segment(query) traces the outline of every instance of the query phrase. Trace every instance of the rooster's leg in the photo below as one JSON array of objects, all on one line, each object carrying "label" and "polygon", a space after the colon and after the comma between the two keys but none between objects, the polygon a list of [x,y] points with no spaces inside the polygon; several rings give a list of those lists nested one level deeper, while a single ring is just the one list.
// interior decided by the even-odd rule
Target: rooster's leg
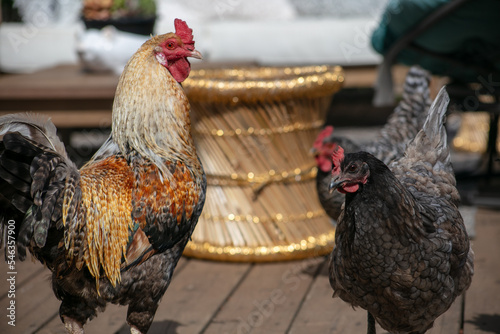
[{"label": "rooster's leg", "polygon": [[148,330],[152,323],[158,306],[158,302],[152,302],[150,299],[149,303],[141,304],[130,304],[128,308],[127,317],[127,322],[130,326],[131,334],[145,334]]},{"label": "rooster's leg", "polygon": [[79,322],[78,321],[67,316],[61,316],[62,320],[66,329],[69,334],[84,334],[83,325]]},{"label": "rooster's leg", "polygon": [[94,303],[90,304],[84,299],[68,294],[63,293],[62,290],[58,290],[59,296],[62,300],[62,302],[59,311],[60,317],[65,326],[69,334],[83,334],[84,332],[83,327],[88,320],[93,318],[97,315],[96,308],[104,309],[105,304]]},{"label": "rooster's leg", "polygon": [[130,329],[131,334],[142,334],[135,326],[131,326]]},{"label": "rooster's leg", "polygon": [[374,317],[372,316],[370,312],[366,312],[368,313],[368,325],[367,334],[376,334],[375,321]]}]

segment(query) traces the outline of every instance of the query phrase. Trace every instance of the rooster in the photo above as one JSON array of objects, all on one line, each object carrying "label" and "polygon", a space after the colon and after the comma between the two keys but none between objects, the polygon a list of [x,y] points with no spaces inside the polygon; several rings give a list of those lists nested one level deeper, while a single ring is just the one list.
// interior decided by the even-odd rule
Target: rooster
[{"label": "rooster", "polygon": [[422,126],[426,118],[427,112],[431,104],[429,85],[430,81],[430,74],[426,71],[417,66],[412,66],[406,77],[402,99],[389,118],[387,122],[381,130],[376,140],[365,145],[359,145],[347,138],[336,136],[332,126],[325,127],[318,136],[313,145],[312,152],[315,157],[318,169],[316,180],[317,191],[320,202],[328,215],[333,219],[337,220],[341,210],[341,206],[344,201],[343,193],[329,191],[330,175],[332,167],[331,156],[335,146],[340,145],[347,152],[367,151],[387,164],[403,155],[409,141],[413,139]]},{"label": "rooster", "polygon": [[144,43],[128,62],[119,80],[113,105],[111,135],[90,161],[79,170],[69,158],[52,122],[42,117],[29,114],[8,115],[0,118],[0,218],[5,225],[9,221],[15,220],[15,229],[3,229],[4,239],[10,246],[16,239],[19,259],[24,260],[27,250],[52,271],[52,286],[56,297],[62,301],[59,312],[68,333],[83,333],[83,325],[109,302],[128,306],[127,321],[131,328],[131,333],[146,333],[152,323],[157,307],[171,280],[174,269],[197,222],[205,202],[206,182],[205,174],[196,152],[190,130],[190,106],[180,83],[190,74],[190,64],[186,57],[202,58],[194,46],[192,31],[183,20],[175,19],[176,32],[153,37]]},{"label": "rooster", "polygon": [[434,320],[448,309],[457,296],[461,295],[470,285],[473,273],[473,254],[462,218],[457,208],[459,197],[451,164],[443,122],[449,99],[444,87],[432,105],[423,127],[408,146],[403,157],[393,162],[389,167],[380,160],[366,152],[344,154],[340,146],[333,153],[333,168],[330,188],[345,194],[345,207],[339,218],[336,233],[336,243],[330,262],[330,283],[336,295],[351,305],[361,307],[369,312],[369,333],[375,333],[374,319],[385,329],[392,333],[423,333],[432,327]]}]

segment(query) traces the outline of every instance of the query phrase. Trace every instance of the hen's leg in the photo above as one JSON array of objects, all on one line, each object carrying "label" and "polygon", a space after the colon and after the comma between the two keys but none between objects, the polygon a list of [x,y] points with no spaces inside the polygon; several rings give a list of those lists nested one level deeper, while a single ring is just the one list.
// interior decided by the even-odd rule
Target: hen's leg
[{"label": "hen's leg", "polygon": [[366,312],[368,313],[368,326],[367,333],[370,334],[376,334],[375,320],[373,316],[372,316],[370,312]]}]

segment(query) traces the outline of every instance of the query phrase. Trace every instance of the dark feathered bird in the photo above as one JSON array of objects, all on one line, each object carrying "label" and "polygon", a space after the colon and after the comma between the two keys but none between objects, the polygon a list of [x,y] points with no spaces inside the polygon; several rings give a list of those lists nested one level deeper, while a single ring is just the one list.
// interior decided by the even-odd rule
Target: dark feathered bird
[{"label": "dark feathered bird", "polygon": [[337,192],[329,192],[330,175],[332,167],[331,156],[335,147],[339,144],[347,153],[362,151],[370,153],[387,164],[403,155],[407,145],[422,127],[431,103],[429,86],[431,74],[417,66],[413,66],[409,71],[406,77],[402,99],[389,117],[386,123],[375,140],[363,145],[356,144],[350,139],[337,136],[334,132],[332,126],[327,126],[318,136],[313,146],[312,152],[315,156],[318,168],[318,172],[316,180],[317,193],[321,204],[330,217],[337,220],[341,210],[341,206],[344,201],[344,195]]},{"label": "dark feathered bird", "polygon": [[111,136],[91,160],[79,170],[69,159],[52,123],[47,119],[30,114],[12,115],[0,117],[0,221],[15,220],[15,234],[3,227],[4,238],[17,241],[19,258],[24,259],[28,250],[52,271],[52,284],[56,297],[61,300],[60,316],[69,333],[83,333],[83,325],[109,302],[128,306],[127,320],[133,333],[146,333],[151,325],[158,305],[170,282],[174,269],[197,222],[205,200],[206,182],[205,175],[194,146],[190,130],[190,107],[180,83],[189,75],[190,67],[187,57],[202,57],[194,48],[192,32],[185,22],[177,19],[175,23],[176,32],[153,37],[132,56],[120,77],[113,105]]},{"label": "dark feathered bird", "polygon": [[393,162],[389,167],[371,154],[364,152],[345,154],[341,148],[333,153],[333,166],[331,187],[345,194],[345,207],[339,218],[336,233],[336,245],[332,254],[330,266],[330,282],[335,295],[350,304],[367,310],[383,328],[393,333],[424,333],[432,326],[435,319],[449,308],[456,297],[462,294],[470,285],[473,273],[473,254],[462,218],[457,207],[459,199],[446,140],[446,134],[443,123],[449,99],[443,87],[430,109],[428,117],[422,129],[408,146],[403,157]]}]

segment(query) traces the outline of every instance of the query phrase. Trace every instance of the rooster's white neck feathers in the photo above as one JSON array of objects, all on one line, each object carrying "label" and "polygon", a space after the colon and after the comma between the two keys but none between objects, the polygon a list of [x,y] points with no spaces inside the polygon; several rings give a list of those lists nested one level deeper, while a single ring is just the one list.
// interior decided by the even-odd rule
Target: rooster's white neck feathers
[{"label": "rooster's white neck feathers", "polygon": [[134,150],[143,156],[149,158],[160,170],[164,177],[171,174],[165,166],[165,162],[179,160],[190,166],[193,162],[188,158],[196,156],[190,130],[191,126],[189,117],[190,107],[186,96],[180,84],[174,79],[166,68],[157,61],[152,48],[145,44],[130,60],[121,76],[118,84],[113,107],[113,114],[112,137],[122,153],[126,154],[129,150]]}]

